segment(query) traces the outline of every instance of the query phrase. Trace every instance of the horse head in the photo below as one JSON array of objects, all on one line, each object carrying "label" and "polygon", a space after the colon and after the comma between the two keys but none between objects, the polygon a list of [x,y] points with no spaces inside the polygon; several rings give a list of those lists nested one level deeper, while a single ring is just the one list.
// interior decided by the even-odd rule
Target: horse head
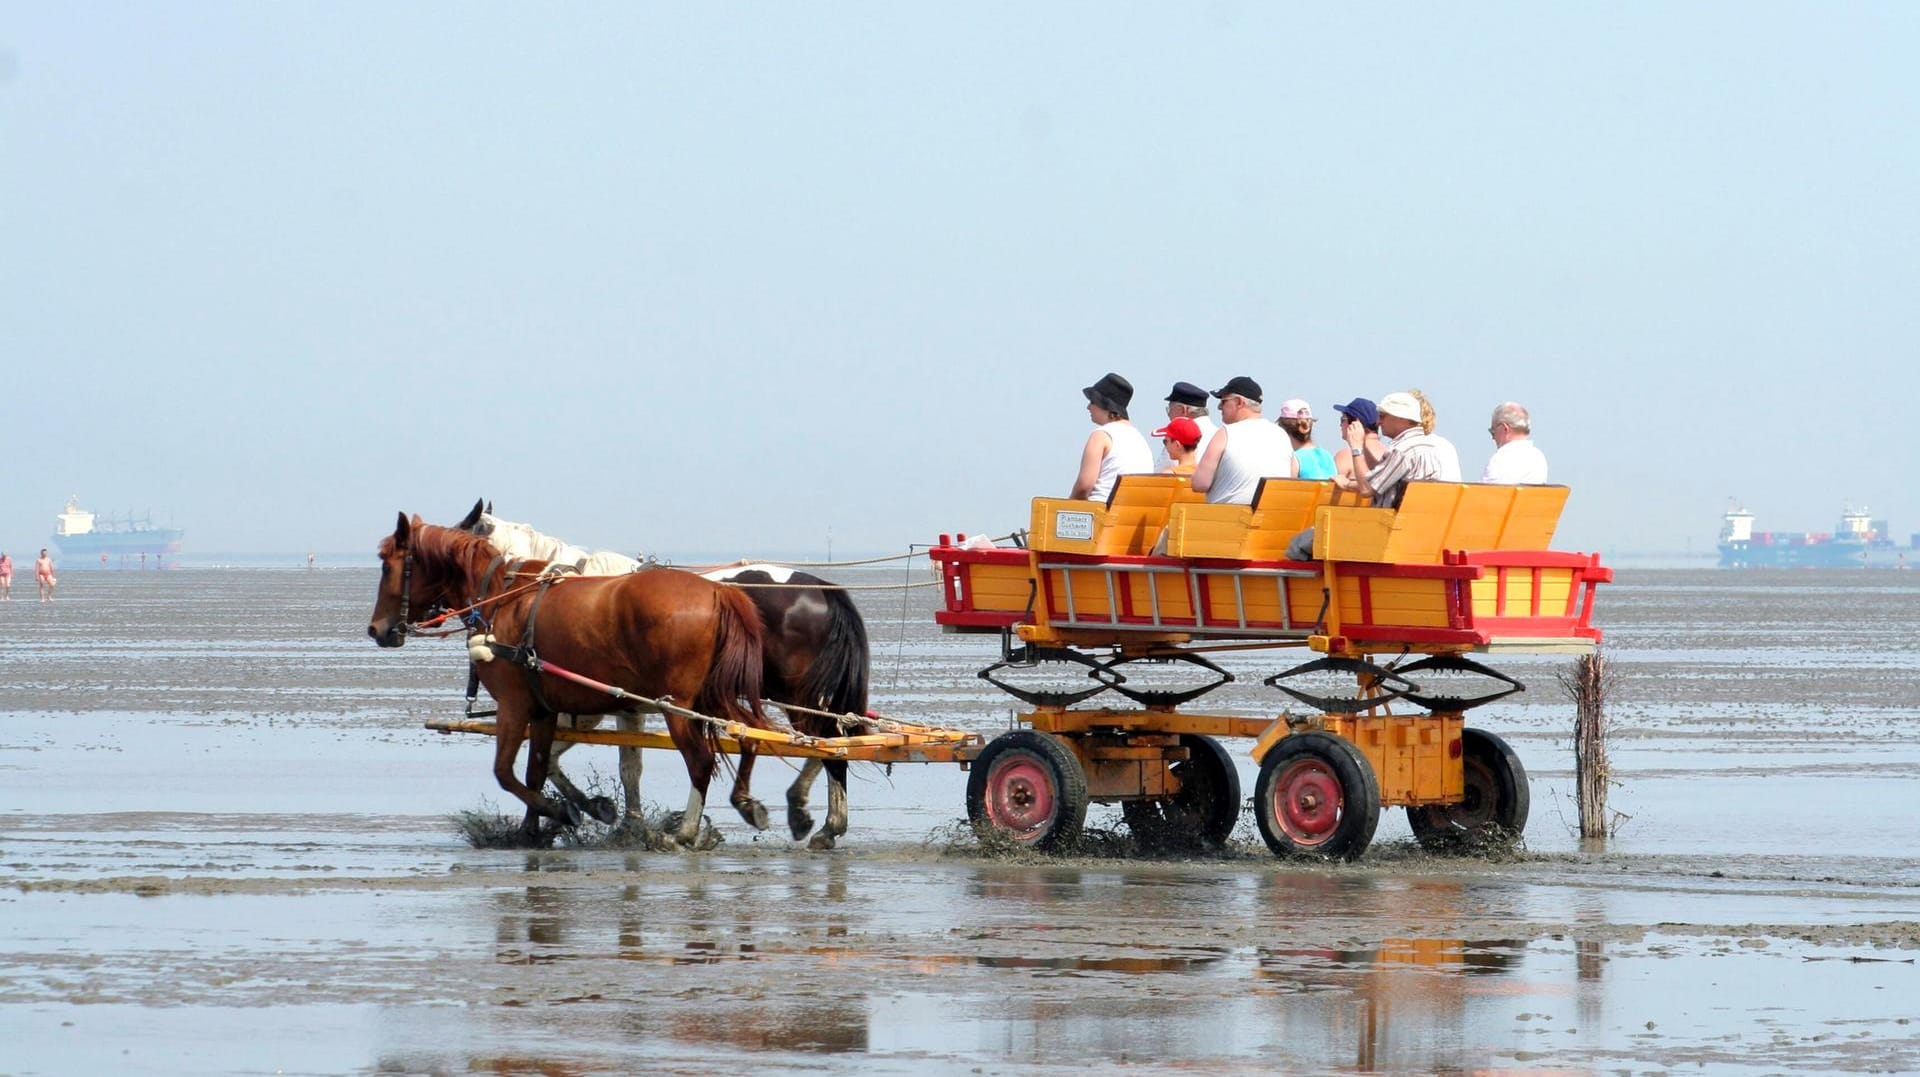
[{"label": "horse head", "polygon": [[424,595],[419,593],[426,583],[424,573],[415,579],[413,548],[415,535],[423,526],[419,517],[399,512],[394,533],[380,543],[377,554],[382,564],[375,605],[369,620],[368,635],[380,647],[399,647],[404,645],[411,606],[418,603],[425,608]]}]

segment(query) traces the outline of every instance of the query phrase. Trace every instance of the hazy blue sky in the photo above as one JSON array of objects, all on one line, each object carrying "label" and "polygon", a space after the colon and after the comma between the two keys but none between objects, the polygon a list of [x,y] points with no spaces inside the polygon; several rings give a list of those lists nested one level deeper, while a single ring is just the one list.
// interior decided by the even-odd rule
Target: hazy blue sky
[{"label": "hazy blue sky", "polygon": [[1157,421],[1167,384],[1253,374],[1269,395],[1330,403],[1418,385],[1429,393],[1473,474],[1485,460],[1487,411],[1505,397],[1529,404],[1556,480],[1574,486],[1559,545],[1603,549],[1709,547],[1727,497],[1740,496],[1768,528],[1830,529],[1845,498],[1920,533],[1912,409],[1920,405],[1920,6],[1910,4],[1262,5],[31,4],[0,1],[0,544],[17,553],[43,545],[65,496],[174,520],[194,551],[369,550],[402,507],[446,523],[478,496],[577,542],[675,554],[777,552],[892,550],[948,530],[1004,532],[1024,523],[1029,496],[1066,493],[1088,428],[1079,389],[1111,368],[1140,387],[1136,419]]}]

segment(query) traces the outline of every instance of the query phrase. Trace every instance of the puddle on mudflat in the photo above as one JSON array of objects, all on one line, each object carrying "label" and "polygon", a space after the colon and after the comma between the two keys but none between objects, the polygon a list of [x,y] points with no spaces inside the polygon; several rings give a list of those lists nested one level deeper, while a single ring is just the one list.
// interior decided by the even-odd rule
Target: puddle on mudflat
[{"label": "puddle on mudflat", "polygon": [[[1920,765],[1920,662],[1886,643],[1920,631],[1920,579],[1807,573],[1762,580],[1692,572],[1627,572],[1601,596],[1601,621],[1618,647],[1614,806],[1632,816],[1620,838],[1585,852],[1571,835],[1569,709],[1553,685],[1561,660],[1500,660],[1529,690],[1473,712],[1472,723],[1507,736],[1534,778],[1526,848],[1495,861],[1427,856],[1413,844],[1402,812],[1385,811],[1373,851],[1358,865],[1279,865],[1244,819],[1230,856],[1142,861],[1096,854],[1060,859],[950,847],[966,778],[956,767],[854,768],[851,831],[832,855],[807,854],[780,831],[755,835],[718,801],[709,810],[728,841],[703,856],[593,848],[532,853],[471,850],[447,820],[477,806],[501,811],[485,741],[422,732],[420,721],[457,710],[464,669],[457,644],[378,652],[363,637],[373,573],[181,572],[77,580],[56,614],[9,612],[0,733],[0,1028],[10,1072],[626,1072],[1075,1073],[1127,1064],[1208,1072],[1512,1070],[1896,1071],[1920,1069],[1912,999],[1920,996],[1920,839],[1908,810]],[[898,596],[863,597],[874,630],[876,709],[996,733],[1016,708],[972,674],[998,655],[992,641],[938,635],[919,591],[904,616]],[[1285,701],[1258,683],[1299,656],[1223,656],[1238,679],[1205,700],[1216,713],[1269,716]],[[685,803],[685,773],[672,755],[649,755],[643,795],[654,806]],[[570,755],[568,770],[610,786],[612,752]],[[793,771],[763,759],[756,789],[774,806]],[[1856,615],[1863,595],[1888,595],[1870,626]],[[1098,807],[1095,832],[1125,833],[1116,811]]]}]

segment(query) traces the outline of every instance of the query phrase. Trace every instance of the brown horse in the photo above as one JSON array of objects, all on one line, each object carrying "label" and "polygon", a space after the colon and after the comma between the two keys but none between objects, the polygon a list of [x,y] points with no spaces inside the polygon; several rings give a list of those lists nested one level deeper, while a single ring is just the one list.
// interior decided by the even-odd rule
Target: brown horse
[{"label": "brown horse", "polygon": [[[807,709],[789,711],[790,721],[801,732],[820,737],[840,737],[849,732],[836,718],[809,712],[823,710],[832,715],[865,715],[869,691],[869,644],[864,620],[847,592],[816,576],[773,564],[736,565],[702,573],[702,577],[746,591],[765,623],[763,681],[766,699]],[[497,518],[483,498],[454,528],[485,537],[495,550],[510,556],[555,559],[578,565],[584,575],[619,575],[640,569],[640,562],[607,551],[591,552],[539,532],[528,525]],[[827,820],[809,842],[810,849],[831,849],[848,830],[847,761],[808,759],[787,793],[789,826],[796,841],[808,836],[814,825],[808,806],[810,790],[823,768],[829,776]],[[570,742],[560,743],[549,776],[569,803],[609,824],[615,820],[612,803],[587,797],[565,776],[557,761]],[[621,749],[620,774],[630,826],[639,806],[640,750]]]},{"label": "brown horse", "polygon": [[[751,601],[739,591],[672,569],[614,577],[564,577],[547,587],[522,587],[546,562],[519,562],[516,576],[482,537],[431,525],[401,513],[394,532],[378,546],[383,569],[367,634],[383,648],[404,645],[410,612],[475,604],[486,634],[499,644],[529,648],[544,662],[639,695],[672,701],[699,713],[766,729],[773,725],[761,714],[762,623]],[[632,704],[504,657],[476,663],[478,677],[497,705],[494,775],[500,786],[527,805],[521,836],[530,843],[541,844],[540,817],[566,821],[571,815],[544,794],[557,713],[600,714],[627,709]],[[687,764],[692,790],[676,839],[684,847],[695,842],[716,757],[711,727],[669,712],[664,724]],[[767,810],[749,794],[753,754],[744,743],[731,803],[758,830],[768,827]],[[512,766],[523,739],[530,742],[525,783],[515,777]]]}]

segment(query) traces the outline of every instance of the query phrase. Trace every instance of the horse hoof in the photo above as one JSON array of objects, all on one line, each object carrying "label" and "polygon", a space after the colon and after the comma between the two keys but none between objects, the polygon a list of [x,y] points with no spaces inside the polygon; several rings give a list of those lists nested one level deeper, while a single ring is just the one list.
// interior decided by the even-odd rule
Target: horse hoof
[{"label": "horse hoof", "polygon": [[749,800],[736,805],[743,818],[753,827],[757,830],[764,831],[770,828],[770,816],[763,804],[755,800]]},{"label": "horse hoof", "polygon": [[803,840],[813,830],[814,820],[804,807],[789,807],[789,824],[792,836],[795,841]]},{"label": "horse hoof", "polygon": [[589,815],[602,824],[610,826],[616,823],[619,818],[618,806],[607,796],[597,796],[589,799],[586,805],[586,810]]},{"label": "horse hoof", "polygon": [[578,806],[565,799],[558,799],[557,820],[559,824],[567,828],[576,828],[584,821],[585,817]]},{"label": "horse hoof", "polygon": [[814,836],[808,843],[808,848],[813,851],[825,851],[833,849],[836,844],[835,836],[823,830],[821,833]]}]

